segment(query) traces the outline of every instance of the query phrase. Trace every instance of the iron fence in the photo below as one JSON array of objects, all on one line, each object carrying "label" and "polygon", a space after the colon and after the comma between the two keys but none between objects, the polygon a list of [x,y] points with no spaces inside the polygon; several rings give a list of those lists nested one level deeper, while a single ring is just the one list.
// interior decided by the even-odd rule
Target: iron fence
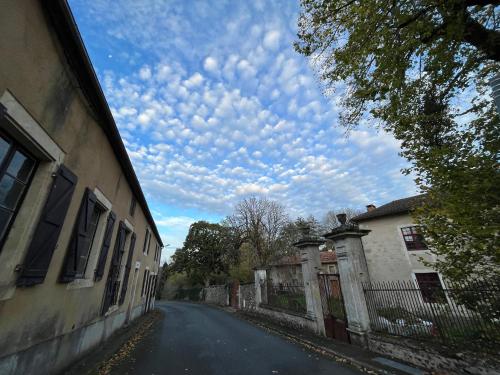
[{"label": "iron fence", "polygon": [[267,304],[272,306],[291,311],[302,313],[307,313],[307,308],[304,288],[303,284],[289,284],[285,283],[273,284],[271,280],[267,282]]},{"label": "iron fence", "polygon": [[500,284],[481,281],[473,282],[466,284],[447,284],[444,288],[439,286],[417,286],[413,281],[395,281],[391,282],[371,282],[363,285],[371,324],[371,330],[378,332],[384,332],[389,334],[439,342],[448,346],[489,349],[497,350],[500,345]]}]

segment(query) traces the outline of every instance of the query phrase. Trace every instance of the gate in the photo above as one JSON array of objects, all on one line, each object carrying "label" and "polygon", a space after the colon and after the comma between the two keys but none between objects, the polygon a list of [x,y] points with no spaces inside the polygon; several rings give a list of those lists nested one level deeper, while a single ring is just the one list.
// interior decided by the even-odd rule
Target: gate
[{"label": "gate", "polygon": [[347,321],[341,287],[340,278],[338,274],[330,274],[320,273],[318,275],[322,307],[323,311],[326,336],[349,343],[350,341],[347,329]]},{"label": "gate", "polygon": [[236,309],[240,308],[239,307],[239,280],[234,280],[230,285],[230,306]]}]

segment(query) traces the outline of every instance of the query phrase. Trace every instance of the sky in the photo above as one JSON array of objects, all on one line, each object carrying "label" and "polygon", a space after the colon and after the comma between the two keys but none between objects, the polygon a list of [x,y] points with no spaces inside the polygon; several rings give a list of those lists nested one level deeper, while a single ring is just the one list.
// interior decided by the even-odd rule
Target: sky
[{"label": "sky", "polygon": [[311,61],[293,51],[293,43],[296,39],[299,2],[291,0],[214,1],[176,0],[92,0],[69,0],[70,6],[163,240],[167,245],[161,258],[166,261],[176,248],[181,246],[191,223],[200,220],[216,222],[230,214],[238,201],[250,196],[262,196],[282,203],[292,218],[312,214],[320,219],[328,210],[346,207],[361,209],[371,203],[378,205],[417,193],[412,179],[399,171],[407,164],[398,154],[400,145],[390,134],[376,130],[368,120],[348,134],[339,124],[340,105],[345,87],[341,84],[326,98]]}]

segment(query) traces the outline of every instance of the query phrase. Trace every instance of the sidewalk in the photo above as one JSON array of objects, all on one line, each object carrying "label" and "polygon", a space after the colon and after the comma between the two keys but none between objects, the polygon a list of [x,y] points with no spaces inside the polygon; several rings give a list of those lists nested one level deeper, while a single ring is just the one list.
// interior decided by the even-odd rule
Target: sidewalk
[{"label": "sidewalk", "polygon": [[163,313],[156,309],[136,319],[129,324],[120,328],[105,341],[97,347],[90,350],[89,353],[66,369],[59,375],[105,375],[109,373],[112,367],[116,365],[124,359],[153,328],[155,324],[163,318]]},{"label": "sidewalk", "polygon": [[257,314],[244,311],[224,308],[226,311],[235,313],[239,317],[274,333],[285,337],[289,340],[296,342],[312,350],[333,358],[340,363],[347,363],[367,373],[372,374],[419,375],[428,374],[428,372],[406,364],[400,361],[394,360],[362,348],[342,342],[313,334],[306,331],[301,331],[284,326],[279,324],[275,321]]}]

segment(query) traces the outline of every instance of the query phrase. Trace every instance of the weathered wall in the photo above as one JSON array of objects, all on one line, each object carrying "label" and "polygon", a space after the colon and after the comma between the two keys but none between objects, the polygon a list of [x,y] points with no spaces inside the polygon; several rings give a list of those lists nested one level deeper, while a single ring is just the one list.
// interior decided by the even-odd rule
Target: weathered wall
[{"label": "weathered wall", "polygon": [[295,329],[302,330],[307,330],[317,334],[317,327],[316,320],[310,317],[305,314],[296,313],[279,309],[268,305],[259,305],[261,306],[252,311],[252,314],[260,315],[268,318],[281,325],[290,327]]},{"label": "weathered wall", "polygon": [[[64,152],[64,163],[79,179],[44,282],[33,287],[25,288],[15,287],[16,273],[15,266],[22,263],[51,184],[50,173],[57,169],[57,162],[41,161],[8,237],[0,253],[0,358],[23,350],[27,352],[42,342],[48,347],[54,345],[69,358],[80,350],[60,347],[61,339],[88,326],[104,326],[103,319],[99,314],[116,234],[116,224],[103,279],[97,282],[90,281],[77,285],[61,284],[57,281],[61,269],[82,197],[86,186],[93,190],[97,187],[112,204],[112,210],[117,214],[117,221],[127,219],[137,236],[136,245],[132,264],[141,263],[137,278],[131,271],[125,303],[114,310],[108,318],[117,321],[113,316],[121,316],[130,306],[134,311],[146,301],[140,294],[144,269],[148,267],[152,273],[157,273],[158,265],[153,259],[155,242],[153,238],[149,255],[143,254],[144,237],[148,224],[144,213],[138,204],[133,217],[129,213],[132,193],[109,142],[82,94],[48,21],[41,8],[41,2],[24,0],[20,1],[3,1],[0,16],[0,50],[4,52],[0,64],[0,98],[7,93],[16,99],[39,127]],[[69,343],[73,346],[79,342],[71,339]]]},{"label": "weathered wall", "polygon": [[240,287],[240,294],[239,299],[240,297],[239,305],[241,309],[248,310],[254,310],[256,307],[256,299],[255,295],[256,293],[255,288],[255,284],[254,283],[250,283],[248,284],[241,284]]},{"label": "weathered wall", "polygon": [[434,258],[428,250],[412,251],[407,251],[401,232],[401,227],[413,225],[414,220],[407,214],[377,218],[360,223],[360,229],[368,229],[372,231],[369,234],[363,237],[362,240],[370,278],[372,281],[393,280],[412,280],[412,271],[419,271],[432,270],[424,265],[419,259],[421,257],[428,261],[434,261]]},{"label": "weathered wall", "polygon": [[225,285],[213,285],[215,286],[204,287],[204,301],[208,303],[223,306],[227,306],[229,303],[229,288]]},{"label": "weathered wall", "polygon": [[500,372],[500,361],[485,356],[481,356],[476,353],[460,352],[455,351],[446,355],[434,348],[428,343],[409,340],[400,337],[394,338],[371,334],[369,336],[369,349],[375,352],[408,362],[419,367],[442,374],[464,374],[487,375],[498,375]]}]

